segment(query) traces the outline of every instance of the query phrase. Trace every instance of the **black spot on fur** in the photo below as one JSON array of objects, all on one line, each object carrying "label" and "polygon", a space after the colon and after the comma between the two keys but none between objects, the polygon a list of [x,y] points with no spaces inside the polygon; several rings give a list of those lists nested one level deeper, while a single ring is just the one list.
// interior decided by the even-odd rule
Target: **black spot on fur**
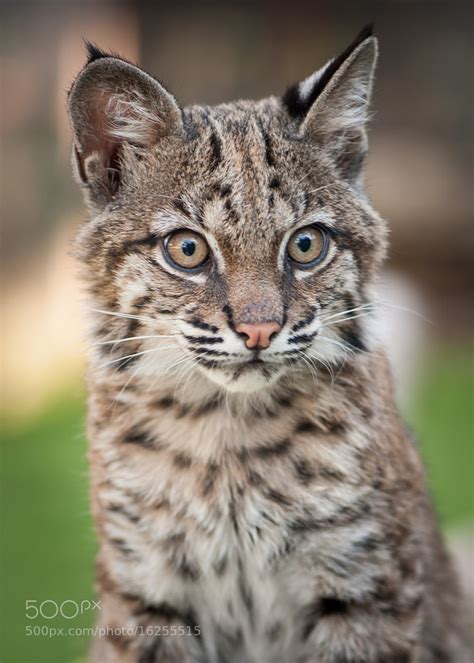
[{"label": "black spot on fur", "polygon": [[139,522],[140,518],[137,516],[129,512],[126,508],[121,505],[116,504],[112,504],[106,509],[112,513],[116,513],[124,517],[128,520],[133,523]]},{"label": "black spot on fur", "polygon": [[243,602],[248,612],[251,614],[253,613],[253,599],[250,588],[246,579],[241,559],[239,557],[238,563],[239,569],[238,582],[239,592],[241,596]]},{"label": "black spot on fur", "polygon": [[248,474],[248,481],[251,486],[261,486],[263,482],[263,479],[261,475],[254,470],[250,470]]},{"label": "black spot on fur", "polygon": [[254,451],[255,455],[261,458],[264,458],[272,456],[279,456],[286,455],[290,449],[292,445],[290,439],[282,439],[273,444],[267,445],[258,446]]},{"label": "black spot on fur", "polygon": [[233,207],[231,201],[227,199],[224,206],[227,212],[227,215],[229,219],[232,223],[237,223],[239,219],[239,216]]},{"label": "black spot on fur", "polygon": [[109,540],[110,544],[114,546],[117,549],[125,556],[129,556],[133,551],[122,538],[112,538],[110,539]]},{"label": "black spot on fur", "polygon": [[278,188],[280,185],[280,181],[278,177],[273,177],[270,182],[268,186],[272,189]]},{"label": "black spot on fur", "polygon": [[[200,637],[200,629],[195,616],[192,610],[179,610],[167,603],[161,603],[156,605],[145,605],[141,604],[133,613],[143,624],[144,629],[148,625],[154,626],[175,625],[185,625],[188,629],[189,635],[198,638]],[[162,637],[157,637],[145,641],[145,647],[140,651],[138,661],[140,663],[155,663],[162,658],[160,651],[164,641]]]},{"label": "black spot on fur", "polygon": [[190,343],[195,344],[200,344],[204,345],[209,344],[216,344],[223,343],[223,338],[219,337],[196,336],[192,336],[184,335],[184,336]]},{"label": "black spot on fur", "polygon": [[321,599],[320,606],[321,616],[325,617],[333,615],[342,615],[347,613],[349,607],[347,603],[340,600],[332,597],[331,597]]},{"label": "black spot on fur", "polygon": [[218,394],[195,408],[192,413],[192,417],[198,417],[207,415],[214,411],[221,405],[222,401],[222,395]]},{"label": "black spot on fur", "polygon": [[204,330],[210,331],[213,333],[217,333],[218,331],[218,327],[213,325],[210,325],[206,323],[198,318],[194,318],[188,322],[195,327]]},{"label": "black spot on fur", "polygon": [[299,83],[289,88],[283,98],[283,103],[291,117],[296,118],[300,118],[305,115],[320,95],[333,76],[344,62],[361,43],[373,35],[373,24],[369,24],[363,28],[354,41],[338,56],[331,61],[315,83],[311,92],[304,100],[301,96],[299,89]]},{"label": "black spot on fur", "polygon": [[122,252],[126,253],[132,250],[136,247],[147,246],[153,248],[158,244],[159,238],[154,234],[149,234],[147,236],[124,242],[122,246]]},{"label": "black spot on fur", "polygon": [[272,145],[270,136],[265,132],[263,132],[263,136],[265,148],[265,156],[267,163],[270,167],[274,166],[275,162]]},{"label": "black spot on fur", "polygon": [[[158,314],[163,315],[174,315],[177,313],[177,309],[164,308],[160,308],[156,307],[155,310]],[[153,262],[153,266],[155,266],[154,264]]]},{"label": "black spot on fur", "polygon": [[239,534],[239,526],[237,516],[237,512],[235,498],[233,494],[231,494],[231,499],[229,505],[229,515],[234,531],[238,536]]},{"label": "black spot on fur", "polygon": [[271,488],[266,488],[264,491],[264,495],[270,500],[275,503],[281,506],[289,506],[291,503],[290,499],[278,490]]},{"label": "black spot on fur", "polygon": [[210,135],[211,158],[211,166],[214,168],[221,163],[222,159],[222,143],[220,138],[214,130]]},{"label": "black spot on fur", "polygon": [[179,574],[183,579],[188,580],[195,582],[199,579],[200,575],[199,570],[196,565],[189,560],[184,556],[182,556],[177,565],[176,563],[176,569]]},{"label": "black spot on fur", "polygon": [[321,525],[314,517],[309,516],[307,517],[297,517],[289,522],[289,527],[293,532],[298,533],[303,533],[311,531],[320,529]]},{"label": "black spot on fur", "polygon": [[314,479],[315,475],[314,471],[306,460],[300,459],[302,460],[295,461],[294,465],[297,477],[300,482],[305,485]]},{"label": "black spot on fur", "polygon": [[318,470],[318,474],[321,478],[339,481],[343,481],[346,477],[343,473],[336,469],[324,466],[321,466]]},{"label": "black spot on fur", "polygon": [[296,332],[303,328],[307,326],[314,320],[315,316],[315,312],[311,311],[303,318],[292,326],[291,330],[292,332]]},{"label": "black spot on fur", "polygon": [[280,408],[282,408],[291,407],[293,403],[294,399],[294,394],[293,394],[287,393],[289,394],[284,394],[278,395],[275,399],[275,401]]},{"label": "black spot on fur", "polygon": [[215,368],[219,366],[219,361],[211,360],[205,358],[201,356],[200,359],[200,364],[209,368]]},{"label": "black spot on fur", "polygon": [[169,396],[166,396],[162,398],[155,402],[155,405],[161,408],[168,408],[172,407],[176,403],[173,397]]},{"label": "black spot on fur", "polygon": [[339,419],[326,417],[320,417],[321,423],[325,430],[333,434],[342,434],[347,432],[347,427],[345,422]]},{"label": "black spot on fur", "polygon": [[222,310],[224,314],[225,314],[229,325],[231,329],[235,330],[235,328],[233,312],[229,304],[227,304],[223,306]]},{"label": "black spot on fur", "polygon": [[151,439],[149,435],[145,432],[139,428],[135,428],[128,431],[128,432],[123,439],[124,442],[128,444],[133,444],[148,448],[153,448],[157,446],[155,440]]},{"label": "black spot on fur", "polygon": [[189,468],[192,464],[192,460],[188,455],[183,452],[179,452],[174,455],[173,460],[173,464],[178,468],[182,469]]},{"label": "black spot on fur", "polygon": [[297,433],[317,432],[320,430],[316,425],[315,423],[309,420],[303,420],[297,424],[295,431]]},{"label": "black spot on fur", "polygon": [[[141,309],[150,303],[151,299],[151,295],[146,295],[139,297],[133,301],[132,306],[131,304],[132,309]],[[130,323],[129,332],[130,332],[131,324],[133,322],[137,323],[133,328],[132,333],[126,334],[130,337],[140,324],[140,320],[131,320]]]},{"label": "black spot on fur", "polygon": [[316,336],[318,332],[316,331],[310,334],[300,334],[289,338],[288,341],[289,344],[297,344],[310,343]]},{"label": "black spot on fur", "polygon": [[192,347],[191,350],[201,356],[205,355],[206,356],[229,356],[229,353],[224,351],[219,351],[205,348],[201,347],[195,347],[197,348]]},{"label": "black spot on fur", "polygon": [[181,213],[189,217],[189,212],[185,204],[181,198],[175,198],[173,201],[173,206]]},{"label": "black spot on fur", "polygon": [[215,484],[215,481],[218,474],[219,468],[218,463],[211,462],[208,466],[201,484],[202,489],[201,492],[204,497],[208,495],[212,490]]}]

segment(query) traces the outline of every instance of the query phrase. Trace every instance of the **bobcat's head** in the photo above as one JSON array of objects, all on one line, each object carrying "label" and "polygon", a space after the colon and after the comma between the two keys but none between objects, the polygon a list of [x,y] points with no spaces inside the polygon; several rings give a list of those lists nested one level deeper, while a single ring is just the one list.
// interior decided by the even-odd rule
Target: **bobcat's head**
[{"label": "bobcat's head", "polygon": [[74,165],[91,211],[91,217],[76,241],[97,313],[95,333],[103,351],[96,363],[129,372],[160,383],[160,377],[189,375],[216,383],[232,391],[254,391],[284,379],[291,371],[326,369],[365,349],[364,317],[370,310],[370,285],[385,253],[386,226],[371,207],[363,191],[362,168],[367,149],[366,124],[377,50],[376,40],[367,28],[347,50],[281,97],[224,104],[181,108],[171,94],[156,80],[130,63],[89,46],[90,59],[73,84],[69,97],[69,111],[74,133]]}]

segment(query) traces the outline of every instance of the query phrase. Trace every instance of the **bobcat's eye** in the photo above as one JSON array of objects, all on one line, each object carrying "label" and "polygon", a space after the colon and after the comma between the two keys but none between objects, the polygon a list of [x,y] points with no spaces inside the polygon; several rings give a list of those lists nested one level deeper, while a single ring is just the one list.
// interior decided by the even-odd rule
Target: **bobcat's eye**
[{"label": "bobcat's eye", "polygon": [[201,267],[207,259],[209,254],[209,249],[206,241],[198,234],[192,231],[182,230],[173,233],[166,237],[164,243],[164,251],[167,258],[174,264],[185,269],[195,269]]},{"label": "bobcat's eye", "polygon": [[314,226],[307,226],[296,231],[289,240],[287,248],[288,254],[293,261],[304,267],[310,267],[316,265],[326,257],[329,244],[329,238],[322,228]]}]

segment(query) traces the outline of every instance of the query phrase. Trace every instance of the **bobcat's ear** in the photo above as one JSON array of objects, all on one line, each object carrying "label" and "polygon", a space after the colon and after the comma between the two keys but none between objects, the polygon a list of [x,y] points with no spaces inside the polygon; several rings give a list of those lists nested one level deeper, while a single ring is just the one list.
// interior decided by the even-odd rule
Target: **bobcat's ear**
[{"label": "bobcat's ear", "polygon": [[111,200],[126,175],[126,160],[137,151],[152,147],[163,137],[181,132],[182,126],[181,112],[174,98],[153,78],[137,67],[118,57],[104,53],[88,43],[89,57],[87,63],[74,82],[68,96],[68,111],[74,135],[74,157],[76,164],[76,172],[80,182],[86,188],[92,205],[103,206]]},{"label": "bobcat's ear", "polygon": [[289,115],[300,123],[299,130],[301,136],[314,141],[328,149],[343,177],[353,183],[358,181],[364,156],[367,150],[366,124],[368,120],[370,99],[378,50],[377,41],[373,34],[372,26],[366,26],[352,44],[340,55],[327,63],[324,67],[302,82],[289,89],[282,100]]}]

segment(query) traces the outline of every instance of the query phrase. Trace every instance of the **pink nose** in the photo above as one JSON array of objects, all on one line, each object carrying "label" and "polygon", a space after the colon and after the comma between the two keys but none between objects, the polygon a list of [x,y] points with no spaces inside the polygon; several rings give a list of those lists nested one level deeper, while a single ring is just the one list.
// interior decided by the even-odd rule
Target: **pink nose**
[{"label": "pink nose", "polygon": [[276,322],[263,322],[265,323],[245,324],[241,324],[236,327],[236,331],[247,336],[246,345],[247,349],[264,349],[269,347],[271,336],[281,330],[281,326]]}]

